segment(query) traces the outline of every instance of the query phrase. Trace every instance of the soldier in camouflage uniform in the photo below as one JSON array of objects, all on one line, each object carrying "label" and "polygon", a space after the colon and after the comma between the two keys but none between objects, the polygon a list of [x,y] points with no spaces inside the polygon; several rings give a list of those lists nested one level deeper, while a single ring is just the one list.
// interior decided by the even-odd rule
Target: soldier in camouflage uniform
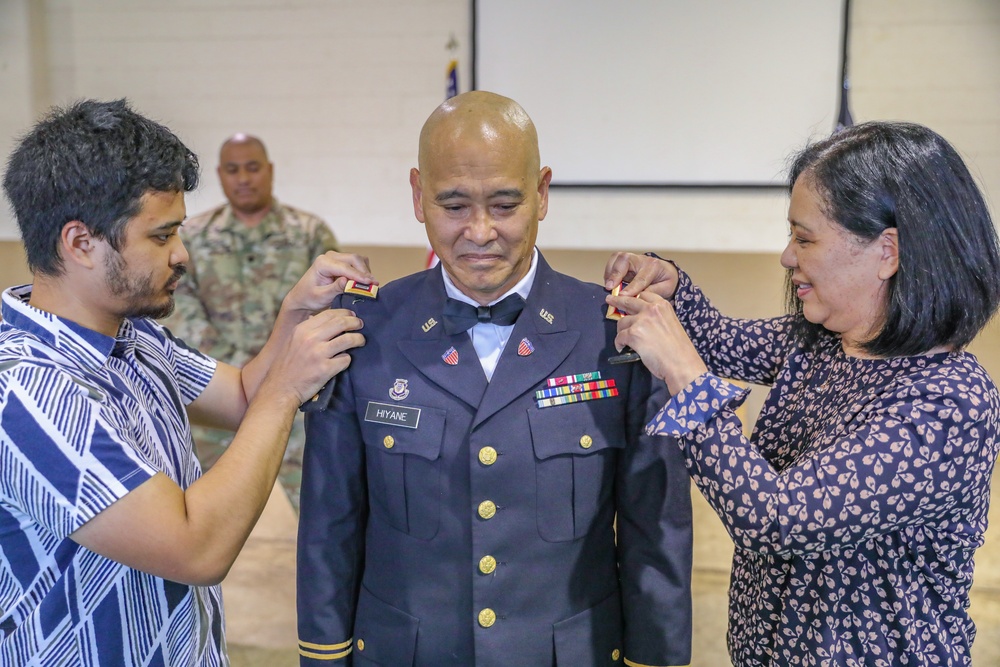
[{"label": "soldier in camouflage uniform", "polygon": [[[255,137],[237,133],[222,145],[217,172],[228,203],[185,221],[180,233],[190,255],[189,270],[175,293],[176,312],[163,323],[188,344],[216,358],[239,367],[254,357],[267,340],[284,296],[320,253],[339,249],[333,232],[319,217],[279,202],[272,196],[273,170],[262,141]],[[296,418],[278,479],[297,512],[304,434],[301,415]],[[193,429],[198,455],[204,469],[210,468],[233,438],[233,432],[198,427]]]}]

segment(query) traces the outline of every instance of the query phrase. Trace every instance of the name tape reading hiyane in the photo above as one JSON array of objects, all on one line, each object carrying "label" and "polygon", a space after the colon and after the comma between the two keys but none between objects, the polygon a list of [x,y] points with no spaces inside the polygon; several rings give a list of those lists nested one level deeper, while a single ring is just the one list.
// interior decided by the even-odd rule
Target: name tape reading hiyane
[{"label": "name tape reading hiyane", "polygon": [[364,421],[415,429],[418,427],[421,412],[420,408],[390,404],[373,401],[368,401]]}]

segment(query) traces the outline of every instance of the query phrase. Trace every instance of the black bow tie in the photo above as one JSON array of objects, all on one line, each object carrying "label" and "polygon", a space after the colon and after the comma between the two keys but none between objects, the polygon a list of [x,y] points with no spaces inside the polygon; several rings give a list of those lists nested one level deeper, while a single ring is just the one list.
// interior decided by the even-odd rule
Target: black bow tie
[{"label": "black bow tie", "polygon": [[492,306],[475,306],[452,298],[448,298],[445,305],[443,317],[444,330],[449,335],[464,332],[479,323],[490,323],[501,326],[508,326],[514,324],[524,307],[524,299],[517,293],[508,296]]}]

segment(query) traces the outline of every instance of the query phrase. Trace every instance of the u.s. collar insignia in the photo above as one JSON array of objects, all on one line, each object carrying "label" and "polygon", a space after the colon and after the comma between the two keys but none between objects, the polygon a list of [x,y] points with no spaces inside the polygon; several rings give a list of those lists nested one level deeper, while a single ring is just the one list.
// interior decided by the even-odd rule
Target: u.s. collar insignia
[{"label": "u.s. collar insignia", "polygon": [[408,379],[396,379],[394,384],[389,393],[390,398],[397,401],[405,400],[409,394],[408,383]]},{"label": "u.s. collar insignia", "polygon": [[539,316],[550,325],[554,323],[554,316],[550,312],[545,309],[540,309]]}]

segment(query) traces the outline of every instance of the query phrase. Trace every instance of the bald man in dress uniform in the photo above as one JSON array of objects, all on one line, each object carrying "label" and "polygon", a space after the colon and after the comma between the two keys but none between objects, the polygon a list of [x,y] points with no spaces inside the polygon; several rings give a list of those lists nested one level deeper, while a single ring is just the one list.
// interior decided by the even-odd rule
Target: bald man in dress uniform
[{"label": "bald man in dress uniform", "polygon": [[644,427],[666,401],[666,388],[639,364],[613,365],[615,322],[606,318],[605,289],[555,272],[535,248],[538,223],[546,215],[551,169],[540,166],[536,130],[524,110],[510,99],[477,90],[451,99],[434,111],[421,131],[418,164],[410,173],[414,210],[442,264],[385,286],[374,299],[348,294],[334,305],[354,310],[363,321],[366,346],[352,351],[352,365],[337,381],[331,398],[322,395],[308,415],[298,551],[298,613],[301,665],[488,666],[686,665],[690,662],[692,525],[688,477],[678,448],[644,435]]}]

